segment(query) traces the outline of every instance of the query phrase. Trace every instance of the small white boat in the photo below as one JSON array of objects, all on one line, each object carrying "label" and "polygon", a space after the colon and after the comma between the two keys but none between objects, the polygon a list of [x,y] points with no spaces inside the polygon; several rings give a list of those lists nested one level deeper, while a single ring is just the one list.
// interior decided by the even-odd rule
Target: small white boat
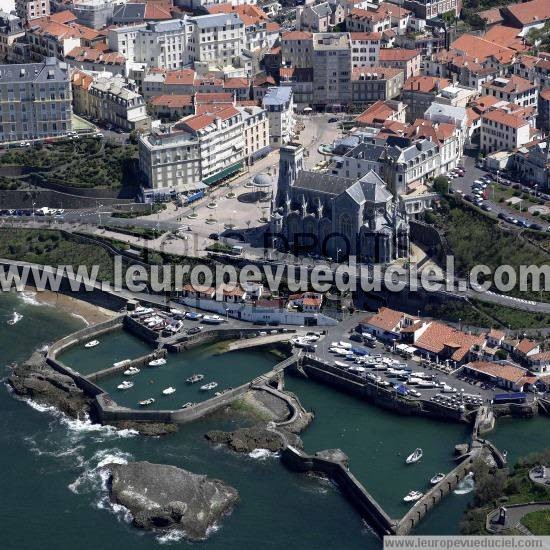
[{"label": "small white boat", "polygon": [[432,485],[436,485],[437,484],[445,478],[445,474],[443,473],[437,473],[437,474],[433,476],[430,480],[430,482]]},{"label": "small white boat", "polygon": [[130,363],[132,361],[129,359],[126,359],[113,363],[113,367],[121,367],[126,365]]},{"label": "small white boat", "polygon": [[420,499],[423,495],[423,493],[419,491],[411,491],[403,498],[404,502],[414,502]]},{"label": "small white boat", "polygon": [[351,366],[349,364],[341,361],[334,361],[334,364],[339,367],[342,368],[347,369]]},{"label": "small white boat", "polygon": [[209,324],[220,324],[224,322],[224,318],[217,315],[205,315],[203,318],[203,322]]},{"label": "small white boat", "polygon": [[123,374],[126,376],[132,376],[138,374],[140,371],[140,369],[136,367],[130,367],[130,368],[124,371]]},{"label": "small white boat", "polygon": [[186,403],[180,408],[185,409],[186,409],[193,406],[194,404],[195,406],[195,403],[189,402]]},{"label": "small white boat", "polygon": [[153,360],[148,363],[148,366],[152,367],[156,367],[161,366],[166,364],[166,359],[162,358],[158,358]]},{"label": "small white boat", "polygon": [[92,348],[100,344],[98,340],[93,340],[88,342],[87,342],[84,347],[88,348]]},{"label": "small white boat", "polygon": [[171,387],[166,388],[163,390],[162,391],[163,395],[170,395],[176,392],[176,390],[174,387],[170,386]]},{"label": "small white boat", "polygon": [[339,347],[344,349],[351,350],[352,348],[352,344],[347,342],[341,341],[338,344]]},{"label": "small white boat", "polygon": [[203,391],[208,391],[213,389],[217,387],[219,383],[215,382],[211,382],[209,383],[204,385],[199,388]]},{"label": "small white boat", "polygon": [[134,383],[130,381],[124,381],[116,387],[118,388],[116,389],[122,390],[126,390],[132,388],[134,385]]},{"label": "small white boat", "polygon": [[156,401],[155,400],[154,398],[149,398],[141,401],[139,401],[139,405],[142,406],[147,406],[152,404]]},{"label": "small white boat", "polygon": [[422,458],[423,454],[423,452],[421,448],[417,448],[416,450],[407,457],[406,462],[407,464],[411,464],[417,462]]},{"label": "small white boat", "polygon": [[200,374],[193,374],[192,376],[186,379],[186,381],[188,384],[192,384],[200,381],[204,379],[204,375]]}]

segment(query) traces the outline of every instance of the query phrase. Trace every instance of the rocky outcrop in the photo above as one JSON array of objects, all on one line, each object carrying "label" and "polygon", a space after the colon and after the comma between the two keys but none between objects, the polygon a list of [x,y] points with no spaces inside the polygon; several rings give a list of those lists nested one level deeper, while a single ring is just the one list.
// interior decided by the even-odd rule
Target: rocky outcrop
[{"label": "rocky outcrop", "polygon": [[162,436],[177,432],[179,428],[177,424],[171,423],[158,423],[138,421],[119,421],[109,423],[118,429],[125,429],[134,430],[145,436]]},{"label": "rocky outcrop", "polygon": [[298,448],[303,448],[302,440],[296,435],[280,428],[276,428],[270,424],[259,424],[252,427],[238,429],[232,432],[227,432],[215,430],[208,432],[205,436],[210,442],[228,445],[233,451],[247,453],[259,448],[266,449],[272,452],[277,452],[289,444]]},{"label": "rocky outcrop", "polygon": [[230,512],[239,498],[237,490],[216,479],[211,479],[204,475],[198,475],[171,465],[163,465],[146,462],[134,462],[126,464],[112,464],[105,467],[111,472],[110,483],[110,497],[112,501],[129,509],[133,517],[133,523],[137,528],[162,530],[181,529],[190,539],[201,540],[207,536],[208,529],[220,521],[223,516]]},{"label": "rocky outcrop", "polygon": [[53,406],[69,416],[75,418],[90,413],[92,400],[86,396],[82,390],[77,387],[72,378],[57,372],[47,365],[45,355],[36,351],[30,358],[23,363],[14,367],[8,379],[8,383],[17,395],[29,398],[41,404]]}]

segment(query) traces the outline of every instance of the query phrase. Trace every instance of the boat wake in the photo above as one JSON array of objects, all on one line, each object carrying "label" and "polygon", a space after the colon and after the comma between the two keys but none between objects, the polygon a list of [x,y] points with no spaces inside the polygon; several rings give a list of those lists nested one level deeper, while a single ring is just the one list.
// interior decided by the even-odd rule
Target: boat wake
[{"label": "boat wake", "polygon": [[467,494],[475,490],[475,483],[473,478],[473,474],[471,471],[458,485],[456,489],[453,492],[458,495],[462,495]]},{"label": "boat wake", "polygon": [[47,305],[40,302],[36,299],[36,292],[28,291],[23,291],[16,293],[19,297],[25,304],[35,306],[40,306]]},{"label": "boat wake", "polygon": [[23,319],[23,315],[19,313],[16,311],[14,311],[11,317],[7,320],[7,324],[11,326],[15,325],[16,324],[21,320]]}]

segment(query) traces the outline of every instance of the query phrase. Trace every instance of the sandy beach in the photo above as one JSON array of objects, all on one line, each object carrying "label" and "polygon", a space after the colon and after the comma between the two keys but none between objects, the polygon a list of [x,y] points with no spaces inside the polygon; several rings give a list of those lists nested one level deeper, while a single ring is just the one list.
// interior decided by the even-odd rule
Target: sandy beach
[{"label": "sandy beach", "polygon": [[52,306],[57,308],[83,320],[89,325],[96,324],[107,320],[119,314],[118,313],[61,293],[57,293],[50,291],[44,291],[38,292],[32,286],[24,291],[26,296],[30,297],[40,303]]}]

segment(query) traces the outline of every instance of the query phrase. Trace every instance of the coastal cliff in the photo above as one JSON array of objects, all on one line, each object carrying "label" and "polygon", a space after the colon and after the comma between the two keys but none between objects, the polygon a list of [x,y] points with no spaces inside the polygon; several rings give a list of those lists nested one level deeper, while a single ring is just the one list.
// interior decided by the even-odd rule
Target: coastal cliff
[{"label": "coastal cliff", "polygon": [[147,462],[135,462],[126,464],[112,464],[105,466],[111,473],[109,484],[111,500],[129,509],[132,515],[134,526],[144,529],[162,530],[181,529],[191,540],[201,540],[207,537],[208,531],[232,510],[239,497],[237,490],[217,479],[211,479],[204,475],[199,475],[171,465],[154,464]]}]

